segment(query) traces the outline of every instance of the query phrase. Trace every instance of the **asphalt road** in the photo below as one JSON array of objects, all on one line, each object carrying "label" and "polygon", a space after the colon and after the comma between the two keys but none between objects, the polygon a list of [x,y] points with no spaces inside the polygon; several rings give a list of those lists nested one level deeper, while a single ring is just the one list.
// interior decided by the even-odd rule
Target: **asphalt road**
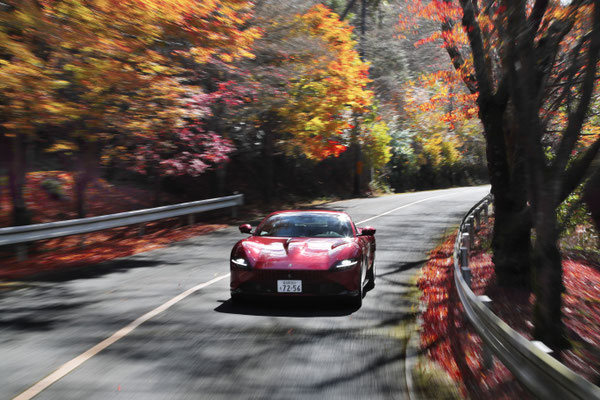
[{"label": "asphalt road", "polygon": [[[242,236],[234,226],[160,249],[71,273],[25,283],[15,289],[0,291],[0,399],[11,399],[25,392],[24,398],[39,391],[35,399],[263,399],[406,398],[405,365],[405,325],[412,317],[415,307],[406,294],[412,289],[411,279],[442,235],[457,225],[463,214],[490,190],[487,186],[403,194],[330,203],[325,208],[347,211],[358,225],[371,225],[377,229],[376,287],[367,294],[360,309],[319,301],[286,303],[276,300],[239,306],[229,300],[228,258],[231,247]],[[159,310],[155,309],[182,293],[188,297],[181,296]],[[58,373],[39,383],[58,369]]]}]

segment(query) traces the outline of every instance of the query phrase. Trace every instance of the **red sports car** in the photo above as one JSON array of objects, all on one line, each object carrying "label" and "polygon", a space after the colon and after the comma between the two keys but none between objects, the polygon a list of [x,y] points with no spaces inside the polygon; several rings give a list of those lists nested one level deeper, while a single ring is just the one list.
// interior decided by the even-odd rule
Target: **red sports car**
[{"label": "red sports car", "polygon": [[375,281],[374,259],[376,246],[374,234],[376,229],[370,227],[356,228],[349,215],[342,211],[281,211],[270,214],[258,226],[254,232],[249,224],[239,226],[240,232],[252,234],[234,245],[230,260],[231,278],[231,298],[236,300],[245,295],[312,296],[346,296],[355,306],[361,306],[364,292],[374,287]]}]

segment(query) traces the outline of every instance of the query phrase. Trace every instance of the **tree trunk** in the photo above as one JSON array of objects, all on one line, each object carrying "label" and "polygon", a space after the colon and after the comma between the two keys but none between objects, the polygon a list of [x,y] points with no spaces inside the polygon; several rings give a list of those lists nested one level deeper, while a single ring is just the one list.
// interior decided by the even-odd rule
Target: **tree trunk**
[{"label": "tree trunk", "polygon": [[354,147],[353,152],[354,156],[353,157],[354,170],[353,179],[353,195],[360,196],[362,192],[361,187],[362,176],[364,168],[363,162],[361,160],[361,151],[360,146],[357,142],[352,146]]},{"label": "tree trunk", "polygon": [[153,179],[154,181],[154,196],[153,203],[154,207],[157,207],[161,205],[161,197],[162,187],[163,177],[159,174],[158,167],[155,171],[155,175]]},{"label": "tree trunk", "polygon": [[531,225],[529,213],[525,204],[517,199],[512,198],[503,191],[511,188],[496,185],[492,190],[494,197],[494,222],[492,243],[493,257],[498,284],[503,287],[530,289],[532,280],[530,264],[531,244]]},{"label": "tree trunk", "polygon": [[18,136],[6,139],[10,145],[10,149],[8,152],[8,169],[10,193],[13,209],[13,224],[14,226],[31,224],[31,218],[25,202],[23,187],[25,183],[27,167],[26,156],[27,152],[27,148],[30,144],[28,139],[18,134]]},{"label": "tree trunk", "polygon": [[362,160],[362,154],[359,140],[358,135],[358,121],[355,117],[354,127],[352,131],[350,150],[352,157],[352,174],[353,179],[352,184],[352,194],[355,196],[360,196],[362,192],[361,187],[362,182],[362,178],[364,167]]},{"label": "tree trunk", "polygon": [[87,192],[87,188],[90,182],[97,178],[99,163],[99,147],[97,143],[87,142],[81,142],[78,160],[77,173],[75,179],[75,193],[77,217],[80,218],[85,218],[87,215],[87,203],[86,198]]},{"label": "tree trunk", "polygon": [[226,185],[227,179],[226,181],[227,171],[227,166],[226,162],[216,166],[215,174],[216,176],[216,181],[217,197],[221,197],[225,195]]},{"label": "tree trunk", "polygon": [[[507,135],[504,127],[512,125],[505,120],[505,108],[497,105],[480,105],[480,109],[487,111],[480,114],[486,133],[486,150],[489,176],[492,187],[491,191],[494,196],[494,222],[492,243],[493,257],[498,284],[503,287],[508,287],[530,289],[532,280],[530,264],[531,246],[531,221],[530,212],[527,202],[527,194],[523,179],[519,179],[519,173],[518,168],[522,168],[518,151],[514,149],[510,157],[507,148]],[[508,142],[513,148],[516,144]]]},{"label": "tree trunk", "polygon": [[273,191],[273,182],[274,178],[273,167],[273,133],[270,126],[266,126],[264,129],[265,134],[263,150],[263,154],[264,160],[263,164],[264,172],[263,179],[264,197],[264,201],[268,204],[272,203]]},{"label": "tree trunk", "polygon": [[557,225],[555,198],[550,188],[540,190],[540,195],[536,209],[535,227],[536,235],[533,256],[536,277],[535,286],[536,301],[534,307],[534,337],[553,349],[557,350],[566,347],[568,343],[564,336],[561,307],[562,303],[562,294],[565,290],[562,279],[562,269],[561,256],[557,244],[559,236]]}]

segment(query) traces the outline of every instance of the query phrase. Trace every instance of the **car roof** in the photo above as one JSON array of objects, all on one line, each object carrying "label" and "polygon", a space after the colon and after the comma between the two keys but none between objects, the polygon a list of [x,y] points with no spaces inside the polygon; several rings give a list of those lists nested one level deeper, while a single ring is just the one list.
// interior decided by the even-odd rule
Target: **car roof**
[{"label": "car roof", "polygon": [[339,214],[349,216],[346,212],[342,211],[330,210],[316,209],[313,209],[309,210],[282,210],[273,212],[267,216],[271,216],[280,214],[291,213],[302,213],[311,214],[316,213],[335,214]]},{"label": "car roof", "polygon": [[315,214],[319,213],[320,214],[339,215],[343,215],[347,217],[351,224],[352,230],[354,235],[358,234],[357,233],[354,223],[351,218],[349,214],[343,211],[328,210],[318,209],[313,209],[311,210],[282,210],[274,212],[268,215],[263,219],[259,225],[259,228],[268,219],[273,216],[277,215],[298,213],[303,214]]}]

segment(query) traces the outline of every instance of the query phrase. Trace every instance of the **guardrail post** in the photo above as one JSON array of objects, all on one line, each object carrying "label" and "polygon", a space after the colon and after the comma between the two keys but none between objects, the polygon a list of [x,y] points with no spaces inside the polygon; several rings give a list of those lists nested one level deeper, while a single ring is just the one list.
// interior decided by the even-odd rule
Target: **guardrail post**
[{"label": "guardrail post", "polygon": [[231,212],[231,217],[233,218],[237,218],[238,214],[237,210],[237,206],[233,206]]},{"label": "guardrail post", "polygon": [[553,352],[553,350],[551,349],[542,342],[541,341],[537,341],[533,340],[535,341],[531,341],[531,343],[541,350],[547,354],[549,354]]},{"label": "guardrail post", "polygon": [[484,219],[487,222],[489,218],[489,213],[488,209],[489,205],[489,201],[487,199],[483,204],[482,206]]},{"label": "guardrail post", "polygon": [[465,233],[469,234],[470,241],[471,240],[473,239],[472,226],[467,220],[463,227]]},{"label": "guardrail post", "polygon": [[140,224],[139,223],[138,232],[138,236],[142,237],[145,233],[145,230],[146,224],[142,224],[144,223]]},{"label": "guardrail post", "polygon": [[[489,347],[484,343],[482,346],[482,351],[483,367],[487,370],[491,369],[493,365],[493,355]],[[481,295],[476,297],[490,310],[492,301],[487,295]]]},{"label": "guardrail post", "polygon": [[17,251],[17,260],[20,262],[25,261],[27,258],[27,245],[25,244],[19,244],[16,249]]},{"label": "guardrail post", "polygon": [[473,216],[469,216],[467,220],[467,224],[465,226],[471,238],[475,237],[474,236],[474,218]]},{"label": "guardrail post", "polygon": [[468,248],[464,247],[461,246],[460,251],[460,262],[461,270],[463,277],[463,278],[469,287],[471,287],[472,275],[471,270],[469,267],[469,252]]},{"label": "guardrail post", "polygon": [[479,208],[478,207],[475,211],[475,231],[479,231],[481,228],[481,209]]},{"label": "guardrail post", "polygon": [[195,221],[195,215],[193,214],[189,214],[188,217],[188,225],[194,225]]},{"label": "guardrail post", "polygon": [[466,247],[469,251],[471,248],[471,242],[469,233],[465,232],[463,232],[461,238],[461,245],[462,247]]}]

